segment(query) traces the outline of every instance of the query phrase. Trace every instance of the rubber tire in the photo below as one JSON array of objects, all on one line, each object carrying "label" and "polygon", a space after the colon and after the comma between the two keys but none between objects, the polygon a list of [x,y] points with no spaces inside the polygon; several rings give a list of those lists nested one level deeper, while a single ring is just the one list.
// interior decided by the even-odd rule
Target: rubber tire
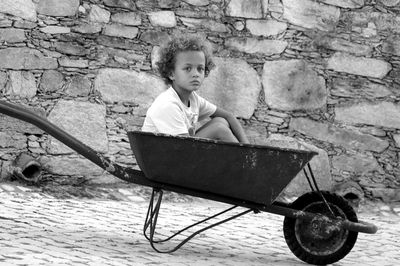
[{"label": "rubber tire", "polygon": [[[296,237],[296,218],[285,217],[283,229],[286,242],[289,248],[293,253],[296,256],[301,260],[307,263],[317,265],[323,265],[335,263],[345,257],[352,249],[357,239],[358,232],[344,230],[343,228],[341,232],[346,232],[346,239],[342,239],[343,243],[337,250],[332,253],[321,255],[312,253],[305,249]],[[331,207],[340,209],[345,216],[348,221],[358,222],[357,216],[354,210],[344,198],[338,195],[326,191],[322,191],[324,197]],[[297,210],[303,210],[312,205],[320,203],[325,204],[317,192],[311,192],[303,195],[293,202],[290,207]]]}]

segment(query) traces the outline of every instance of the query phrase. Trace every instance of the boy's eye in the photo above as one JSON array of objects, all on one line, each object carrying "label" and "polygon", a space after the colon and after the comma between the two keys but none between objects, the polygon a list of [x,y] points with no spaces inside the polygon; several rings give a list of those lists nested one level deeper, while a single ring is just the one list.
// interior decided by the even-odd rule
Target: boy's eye
[{"label": "boy's eye", "polygon": [[183,69],[187,71],[189,72],[193,69],[191,67],[187,67]]},{"label": "boy's eye", "polygon": [[199,66],[197,70],[200,72],[204,72],[204,67],[201,66],[200,68]]}]

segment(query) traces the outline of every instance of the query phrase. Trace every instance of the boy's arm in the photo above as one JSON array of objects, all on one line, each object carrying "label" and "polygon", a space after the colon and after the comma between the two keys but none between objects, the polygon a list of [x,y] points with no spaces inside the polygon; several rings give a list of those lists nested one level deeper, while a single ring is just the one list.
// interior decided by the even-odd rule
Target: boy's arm
[{"label": "boy's arm", "polygon": [[249,141],[246,135],[245,134],[244,130],[240,123],[233,114],[222,109],[217,107],[216,111],[214,113],[211,117],[221,117],[227,120],[233,133],[240,143],[249,143]]}]

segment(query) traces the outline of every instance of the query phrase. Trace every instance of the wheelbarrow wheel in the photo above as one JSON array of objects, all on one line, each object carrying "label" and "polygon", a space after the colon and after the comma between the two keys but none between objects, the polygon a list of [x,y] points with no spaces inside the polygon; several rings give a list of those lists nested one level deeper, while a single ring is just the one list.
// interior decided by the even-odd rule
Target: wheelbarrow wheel
[{"label": "wheelbarrow wheel", "polygon": [[[334,263],[345,257],[352,249],[357,239],[358,232],[351,231],[341,228],[334,227],[334,230],[325,222],[316,215],[316,219],[308,220],[285,217],[283,230],[286,242],[291,251],[301,260],[310,264],[319,265],[324,265]],[[306,193],[293,202],[290,207],[296,210],[300,210],[318,214],[317,213],[332,217],[331,209],[336,217],[348,220],[354,222],[358,221],[356,213],[343,197],[329,192],[323,191],[322,193],[331,210],[329,209],[319,193],[315,192]]]}]

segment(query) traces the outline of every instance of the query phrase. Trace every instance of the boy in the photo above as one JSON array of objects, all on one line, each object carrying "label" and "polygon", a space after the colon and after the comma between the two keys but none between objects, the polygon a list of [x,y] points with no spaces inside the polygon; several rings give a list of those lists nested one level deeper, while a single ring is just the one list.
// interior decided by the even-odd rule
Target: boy
[{"label": "boy", "polygon": [[[200,96],[196,92],[202,84],[204,79],[215,65],[212,61],[210,49],[202,39],[195,37],[190,37],[180,36],[167,43],[162,49],[160,59],[157,63],[160,74],[170,88],[158,96],[148,110],[146,116],[142,130],[144,131],[211,139],[233,142],[249,143],[240,123],[232,114],[222,109],[217,107]],[[210,117],[212,119],[198,129],[196,127],[197,122]]]}]

